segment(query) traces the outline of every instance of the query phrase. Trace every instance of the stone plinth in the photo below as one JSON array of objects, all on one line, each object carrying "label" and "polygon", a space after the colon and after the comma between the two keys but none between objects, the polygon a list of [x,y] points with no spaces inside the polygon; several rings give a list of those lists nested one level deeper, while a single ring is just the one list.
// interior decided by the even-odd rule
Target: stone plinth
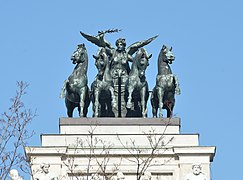
[{"label": "stone plinth", "polygon": [[[60,134],[41,134],[41,146],[37,147],[26,147],[25,152],[31,163],[34,174],[38,174],[40,163],[46,163],[50,164],[50,171],[55,173],[59,179],[70,179],[73,177],[80,179],[91,179],[92,174],[98,174],[102,177],[106,176],[112,179],[116,179],[116,172],[122,172],[125,176],[127,180],[136,180],[137,173],[143,172],[142,168],[144,167],[146,171],[152,173],[152,180],[158,179],[165,180],[184,180],[185,175],[191,172],[192,164],[197,163],[201,164],[203,173],[210,179],[210,164],[213,160],[216,148],[213,146],[199,146],[199,134],[180,134],[180,118],[174,118],[170,119],[164,118],[105,118],[60,118],[59,128],[60,126]],[[138,169],[138,162],[141,163]],[[142,162],[147,163],[145,166]]]},{"label": "stone plinth", "polygon": [[88,129],[89,131],[91,127],[95,129],[96,134],[118,134],[116,133],[125,134],[140,134],[143,132],[147,132],[153,129],[158,133],[171,134],[179,134],[180,130],[180,118],[174,118],[170,119],[166,118],[129,118],[60,118],[60,123],[59,128],[60,134],[89,134]]},{"label": "stone plinth", "polygon": [[[60,135],[54,134],[45,134],[41,135],[42,146],[72,146],[76,144],[77,139],[83,139],[87,137],[87,134],[58,134]],[[104,139],[107,141],[111,142],[117,146],[118,146],[119,142],[119,138],[123,142],[129,142],[131,138],[137,142],[135,143],[141,147],[147,147],[149,146],[149,142],[146,137],[151,134],[143,133],[145,134],[132,134],[134,135],[128,134],[93,134],[93,137],[96,138],[100,139]],[[184,135],[176,134],[157,134],[153,136],[155,136],[158,138],[162,136],[163,136],[165,142],[172,141],[167,145],[170,146],[197,146],[199,145],[198,134],[182,134]],[[84,146],[88,146],[87,144]]]}]

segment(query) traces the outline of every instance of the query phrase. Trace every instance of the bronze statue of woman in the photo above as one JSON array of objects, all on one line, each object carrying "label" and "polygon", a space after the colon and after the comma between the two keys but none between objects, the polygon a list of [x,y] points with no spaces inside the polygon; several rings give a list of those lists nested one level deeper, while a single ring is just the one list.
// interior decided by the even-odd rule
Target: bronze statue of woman
[{"label": "bronze statue of woman", "polygon": [[115,80],[119,77],[122,77],[122,84],[125,84],[128,75],[130,71],[130,68],[128,62],[132,62],[133,58],[132,56],[139,48],[144,46],[148,44],[156,38],[159,36],[157,35],[155,36],[146,40],[136,42],[131,45],[127,48],[126,47],[126,43],[125,39],[121,38],[117,39],[116,44],[116,49],[112,47],[112,46],[109,42],[104,39],[104,35],[107,33],[111,33],[121,31],[117,29],[113,29],[115,30],[99,31],[97,36],[93,36],[80,32],[83,37],[89,41],[100,47],[104,47],[105,48],[107,53],[110,57],[111,74],[114,80],[115,85],[117,84],[117,80]]}]

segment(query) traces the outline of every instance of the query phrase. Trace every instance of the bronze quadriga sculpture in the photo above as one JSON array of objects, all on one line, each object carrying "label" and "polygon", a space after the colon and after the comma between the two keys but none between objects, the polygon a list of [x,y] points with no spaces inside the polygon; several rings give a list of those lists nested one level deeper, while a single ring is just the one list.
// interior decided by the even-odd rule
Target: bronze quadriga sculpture
[{"label": "bronze quadriga sculpture", "polygon": [[[93,56],[95,60],[95,64],[98,70],[98,73],[91,86],[91,91],[89,91],[87,74],[88,60],[87,52],[84,44],[78,45],[77,49],[73,54],[71,58],[72,62],[76,65],[72,73],[65,82],[62,90],[61,97],[65,97],[65,105],[66,103],[68,117],[72,117],[74,108],[78,107],[79,115],[81,117],[86,117],[91,99],[93,104],[93,117],[147,117],[147,103],[149,96],[149,89],[145,74],[145,70],[149,64],[149,60],[152,55],[149,55],[143,47],[151,42],[159,36],[155,36],[146,40],[139,41],[134,43],[127,48],[125,39],[121,38],[117,39],[115,49],[110,43],[104,39],[104,34],[118,32],[121,30],[115,29],[103,31],[99,31],[97,36],[93,36],[80,32],[83,37],[100,48],[97,54]],[[153,89],[151,99],[153,117],[157,117],[157,112],[159,108],[159,117],[163,117],[162,109],[167,109],[167,117],[172,117],[175,103],[175,93],[180,94],[179,84],[177,77],[173,75],[169,65],[173,62],[175,58],[171,48],[163,45],[158,58],[158,73],[156,79],[156,85]],[[130,69],[129,62],[133,62]],[[135,58],[133,55],[136,53]]]}]

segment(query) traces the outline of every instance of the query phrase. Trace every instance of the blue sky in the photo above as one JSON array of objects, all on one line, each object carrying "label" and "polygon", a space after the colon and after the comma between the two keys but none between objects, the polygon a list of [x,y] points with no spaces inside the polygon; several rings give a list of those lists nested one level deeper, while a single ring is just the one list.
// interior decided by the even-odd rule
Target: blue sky
[{"label": "blue sky", "polygon": [[146,73],[150,89],[154,87],[157,68],[157,58],[163,43],[172,46],[176,59],[172,66],[173,73],[179,77],[182,94],[176,97],[175,114],[181,118],[181,133],[200,133],[200,146],[217,146],[217,152],[211,170],[211,177],[216,180],[239,179],[239,172],[241,172],[243,159],[241,155],[242,143],[242,118],[243,96],[241,92],[243,87],[242,79],[243,75],[242,69],[243,35],[242,12],[243,2],[239,0],[223,1],[198,0],[170,1],[158,0],[144,1],[146,0],[134,1],[127,0],[119,1],[98,1],[90,0],[86,2],[82,1],[34,1],[0,0],[0,80],[1,84],[0,103],[0,111],[2,112],[9,106],[9,98],[14,95],[17,81],[23,80],[29,83],[28,96],[24,99],[27,106],[37,110],[38,115],[30,126],[37,134],[30,140],[30,145],[40,145],[39,134],[44,133],[58,133],[58,127],[59,117],[67,116],[63,100],[58,98],[64,80],[69,76],[73,69],[70,57],[78,44],[85,43],[89,54],[89,84],[91,84],[97,72],[92,55],[96,53],[97,47],[80,36],[79,31],[95,35],[97,31],[113,28],[123,29],[120,33],[106,35],[107,40],[114,45],[116,39],[120,37],[126,38],[128,46],[137,41],[146,39],[159,33],[159,37],[146,47],[147,51],[153,55]]}]

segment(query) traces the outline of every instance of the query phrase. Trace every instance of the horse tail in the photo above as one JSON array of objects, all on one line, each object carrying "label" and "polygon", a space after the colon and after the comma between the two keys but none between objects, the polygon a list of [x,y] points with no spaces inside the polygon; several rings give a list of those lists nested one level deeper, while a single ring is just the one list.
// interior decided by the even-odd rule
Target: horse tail
[{"label": "horse tail", "polygon": [[60,97],[60,98],[64,99],[62,98],[65,98],[66,94],[66,85],[68,82],[68,80],[65,80],[63,86],[61,90]]}]

